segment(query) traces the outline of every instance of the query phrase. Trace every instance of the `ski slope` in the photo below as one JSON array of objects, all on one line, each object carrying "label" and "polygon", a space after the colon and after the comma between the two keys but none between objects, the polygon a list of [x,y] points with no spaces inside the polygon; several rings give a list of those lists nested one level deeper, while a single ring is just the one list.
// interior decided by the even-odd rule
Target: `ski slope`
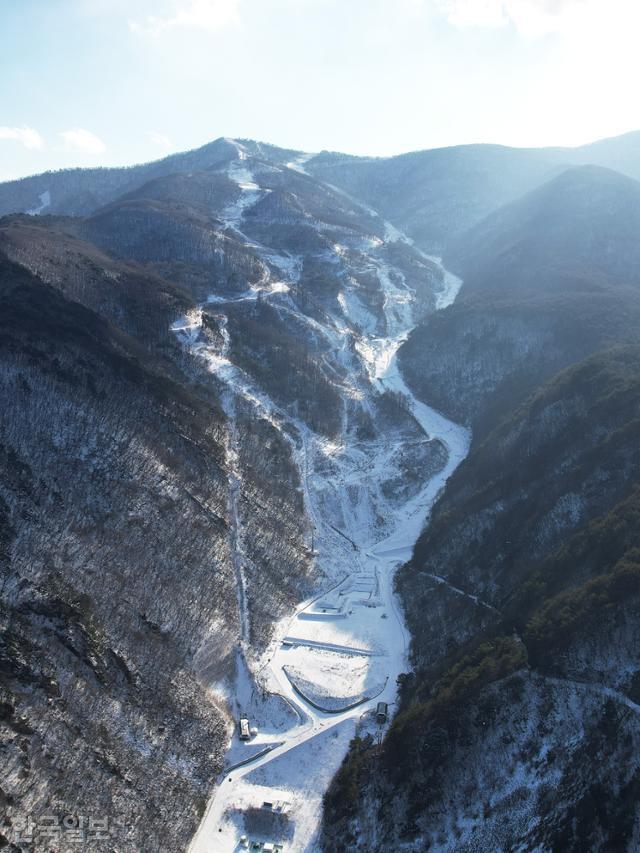
[{"label": "ski slope", "polygon": [[[261,732],[250,746],[255,756],[220,779],[189,850],[193,853],[220,853],[238,850],[243,833],[253,841],[281,842],[285,851],[315,851],[324,793],[358,727],[372,728],[372,712],[379,701],[395,703],[398,676],[409,668],[407,657],[409,638],[393,588],[394,570],[409,557],[436,497],[469,448],[468,430],[453,423],[414,397],[398,370],[397,351],[415,324],[415,294],[379,253],[371,256],[383,297],[384,334],[378,334],[358,306],[357,295],[345,289],[339,301],[345,316],[322,323],[303,317],[322,329],[339,362],[349,342],[361,360],[360,374],[352,388],[344,387],[345,416],[356,391],[366,404],[388,389],[403,398],[423,439],[438,439],[447,450],[445,466],[413,490],[406,500],[391,500],[379,487],[403,448],[382,433],[367,441],[352,442],[345,427],[340,440],[332,443],[283,410],[228,358],[228,344],[215,351],[202,334],[202,311],[182,318],[172,327],[183,343],[227,387],[225,407],[231,425],[229,445],[231,543],[235,553],[242,638],[237,692],[278,696],[291,710],[291,726],[274,736],[275,721],[261,720]],[[267,418],[288,441],[303,484],[305,510],[315,531],[316,559],[330,587],[301,605],[276,627],[273,641],[251,676],[246,667],[246,598],[242,568],[242,535],[234,502],[238,487],[235,459],[234,402],[237,397],[252,404],[257,417]],[[299,269],[286,255],[252,243],[276,273],[261,283],[261,291],[280,312],[299,311],[286,293]],[[242,216],[262,193],[243,157],[228,172],[241,189],[241,196],[228,211],[229,226],[242,235]],[[285,802],[286,828],[279,838],[253,834],[245,826],[247,809],[259,809],[264,802]],[[455,299],[461,280],[443,270],[442,288],[435,303],[441,309]],[[389,224],[386,231],[387,241],[409,240]],[[212,298],[220,312],[224,313],[224,299]],[[236,741],[233,756],[243,752]],[[250,290],[242,299],[257,298]]]}]

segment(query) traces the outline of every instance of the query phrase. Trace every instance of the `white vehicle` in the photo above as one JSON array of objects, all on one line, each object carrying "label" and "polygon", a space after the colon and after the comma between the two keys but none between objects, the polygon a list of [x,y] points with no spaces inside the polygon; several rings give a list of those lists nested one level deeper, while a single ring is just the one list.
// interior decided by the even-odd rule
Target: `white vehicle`
[{"label": "white vehicle", "polygon": [[244,717],[239,720],[239,736],[241,740],[246,741],[251,740],[251,734],[250,729],[249,722],[248,718]]}]

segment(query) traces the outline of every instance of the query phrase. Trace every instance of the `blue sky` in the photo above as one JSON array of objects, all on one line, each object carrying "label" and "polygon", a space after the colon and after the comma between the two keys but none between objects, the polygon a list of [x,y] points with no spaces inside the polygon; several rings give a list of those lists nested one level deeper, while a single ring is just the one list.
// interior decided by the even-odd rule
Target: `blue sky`
[{"label": "blue sky", "polygon": [[635,0],[280,0],[0,0],[0,180],[72,165],[119,165],[153,159],[174,151],[195,147],[222,135],[255,138],[306,150],[327,149],[374,155],[478,141],[518,145],[573,144],[640,128],[640,101],[636,92],[640,63],[636,45],[640,14]]}]

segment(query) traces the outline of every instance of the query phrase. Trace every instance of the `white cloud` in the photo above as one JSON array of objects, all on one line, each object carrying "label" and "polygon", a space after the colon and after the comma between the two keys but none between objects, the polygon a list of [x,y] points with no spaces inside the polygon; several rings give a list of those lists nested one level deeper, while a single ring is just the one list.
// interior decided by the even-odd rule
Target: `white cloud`
[{"label": "white cloud", "polygon": [[148,136],[149,140],[155,145],[161,148],[165,149],[169,149],[173,147],[173,144],[169,138],[169,137],[164,134],[154,131],[149,131]]},{"label": "white cloud", "polygon": [[453,26],[464,27],[497,28],[511,25],[523,35],[534,37],[568,30],[575,25],[577,16],[583,16],[586,11],[602,4],[602,0],[435,0],[435,6]]},{"label": "white cloud", "polygon": [[45,146],[44,141],[40,134],[34,129],[28,126],[18,127],[8,127],[4,126],[0,128],[0,140],[9,140],[18,142],[28,149],[35,150],[42,150]]},{"label": "white cloud", "polygon": [[502,0],[436,0],[436,5],[450,23],[457,27],[499,27],[508,23],[504,13]]},{"label": "white cloud", "polygon": [[175,3],[171,13],[163,17],[149,16],[142,22],[133,20],[128,23],[133,31],[154,36],[158,36],[167,31],[181,28],[211,31],[217,31],[231,25],[238,24],[240,20],[239,12],[240,0],[186,0],[186,2]]},{"label": "white cloud", "polygon": [[65,142],[68,148],[85,153],[92,154],[98,154],[103,153],[106,149],[106,145],[100,138],[90,131],[86,129],[77,127],[69,130],[60,132],[60,135]]}]

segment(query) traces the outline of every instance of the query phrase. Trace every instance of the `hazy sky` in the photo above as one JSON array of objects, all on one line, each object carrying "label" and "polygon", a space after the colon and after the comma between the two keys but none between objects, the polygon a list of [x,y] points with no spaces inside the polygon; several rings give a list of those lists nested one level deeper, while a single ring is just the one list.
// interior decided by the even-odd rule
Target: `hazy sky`
[{"label": "hazy sky", "polygon": [[138,162],[196,146],[219,136],[251,137],[305,150],[327,149],[378,155],[481,140],[515,145],[576,144],[640,127],[639,0],[0,0],[0,180],[69,165],[108,165]]}]

